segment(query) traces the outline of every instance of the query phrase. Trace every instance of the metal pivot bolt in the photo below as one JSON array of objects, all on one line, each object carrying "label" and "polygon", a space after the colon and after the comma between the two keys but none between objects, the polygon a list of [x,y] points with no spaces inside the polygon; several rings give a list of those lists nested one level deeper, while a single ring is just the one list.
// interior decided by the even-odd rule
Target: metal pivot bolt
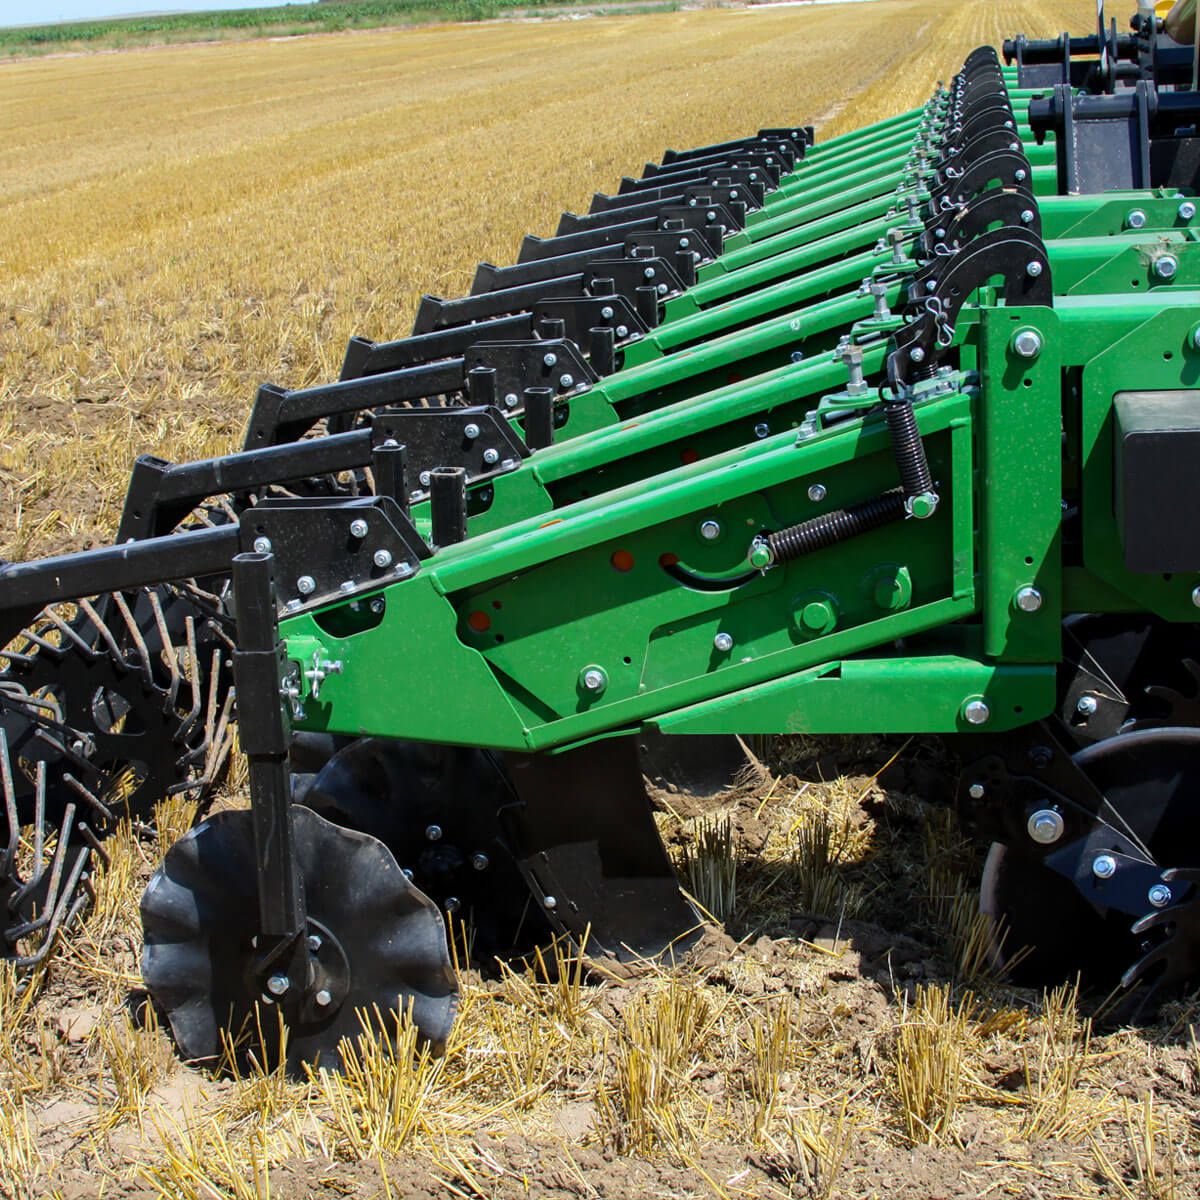
[{"label": "metal pivot bolt", "polygon": [[970,725],[984,725],[990,718],[990,709],[984,700],[976,698],[965,703],[962,710],[963,717]]},{"label": "metal pivot bolt", "polygon": [[813,502],[820,502],[826,499],[827,493],[825,485],[818,483],[814,483],[808,487],[807,493],[809,500]]},{"label": "metal pivot bolt", "polygon": [[448,913],[456,913],[461,907],[461,902],[457,896],[447,896],[444,903],[444,907]]},{"label": "metal pivot bolt", "polygon": [[972,799],[979,800],[983,798],[986,793],[985,787],[982,783],[974,782],[968,788],[968,794]]},{"label": "metal pivot bolt", "polygon": [[904,243],[906,239],[906,234],[904,230],[897,228],[888,230],[888,238],[892,246],[892,262],[897,265],[903,265],[907,260],[904,250]]},{"label": "metal pivot bolt", "polygon": [[764,422],[760,422],[754,426],[754,434],[759,440],[766,438],[770,433],[770,428],[768,424]]},{"label": "metal pivot bolt", "polygon": [[486,870],[490,864],[490,859],[485,853],[477,852],[472,855],[471,861],[473,869],[480,871]]},{"label": "metal pivot bolt", "polygon": [[290,987],[290,980],[285,974],[272,974],[267,981],[267,990],[272,996],[281,997],[289,991]]},{"label": "metal pivot bolt", "polygon": [[1111,879],[1115,873],[1117,868],[1116,860],[1110,854],[1098,854],[1092,862],[1092,872],[1098,879]]},{"label": "metal pivot bolt", "polygon": [[1171,890],[1167,885],[1160,883],[1151,886],[1148,891],[1147,898],[1151,905],[1156,908],[1163,908],[1170,904],[1172,899],[1172,894]]},{"label": "metal pivot bolt", "polygon": [[494,448],[488,448],[484,450],[483,458],[484,462],[489,465],[493,465],[499,461],[499,452]]},{"label": "metal pivot bolt", "polygon": [[431,824],[426,827],[425,834],[427,840],[432,841],[436,841],[441,840],[443,833],[441,826],[436,824]]},{"label": "metal pivot bolt", "polygon": [[392,561],[392,555],[387,549],[378,549],[373,556],[373,561],[376,567],[385,568],[391,565]]},{"label": "metal pivot bolt", "polygon": [[734,643],[733,637],[728,632],[719,632],[714,636],[713,643],[716,650],[722,653],[727,653],[732,650]]},{"label": "metal pivot bolt", "polygon": [[1037,278],[1043,273],[1043,264],[1037,260],[1032,260],[1026,266],[1026,272],[1030,277]]},{"label": "metal pivot bolt", "polygon": [[1192,592],[1191,596],[1192,602],[1195,607],[1200,607],[1200,587],[1196,587]]},{"label": "metal pivot bolt", "polygon": [[713,541],[719,538],[722,532],[720,523],[713,519],[707,519],[700,524],[700,535],[704,540]]},{"label": "metal pivot bolt", "polygon": [[360,539],[366,537],[369,530],[368,522],[361,518],[355,518],[350,525],[350,532],[353,537]]},{"label": "metal pivot bolt", "polygon": [[1131,229],[1141,229],[1147,224],[1147,216],[1144,210],[1138,209],[1133,209],[1127,215],[1125,221],[1126,226]]},{"label": "metal pivot bolt", "polygon": [[1022,358],[1031,359],[1038,357],[1042,349],[1042,339],[1037,331],[1030,329],[1019,330],[1013,338],[1012,343],[1013,351]]},{"label": "metal pivot bolt", "polygon": [[1179,205],[1177,212],[1180,219],[1187,221],[1195,217],[1197,209],[1195,204],[1191,201],[1185,201]]},{"label": "metal pivot bolt", "polygon": [[1153,272],[1158,279],[1168,280],[1174,278],[1178,271],[1179,261],[1174,255],[1166,254],[1155,259],[1153,265]]},{"label": "metal pivot bolt", "polygon": [[332,1002],[332,993],[327,989],[320,989],[316,994],[314,998],[315,1002],[318,1007],[328,1007]]},{"label": "metal pivot bolt", "polygon": [[544,907],[549,910],[554,910],[557,906],[557,900],[555,896],[551,895],[545,895],[542,902]]},{"label": "metal pivot bolt", "polygon": [[867,391],[867,385],[863,372],[863,352],[861,347],[848,343],[843,349],[841,354],[842,362],[847,366],[848,374],[847,393],[853,395],[861,395]]},{"label": "metal pivot bolt", "polygon": [[319,952],[323,944],[320,936],[315,934],[307,936],[306,943],[310,952],[315,953]]},{"label": "metal pivot bolt", "polygon": [[1031,586],[1023,586],[1015,592],[1014,602],[1019,610],[1026,613],[1032,613],[1040,610],[1043,604],[1043,597],[1037,589]]},{"label": "metal pivot bolt", "polygon": [[1032,814],[1027,823],[1027,830],[1032,840],[1040,844],[1048,845],[1060,840],[1064,830],[1064,822],[1060,813],[1051,809],[1041,809]]},{"label": "metal pivot bolt", "polygon": [[1099,707],[1097,698],[1093,694],[1085,693],[1078,698],[1076,705],[1076,709],[1077,713],[1085,717],[1090,716],[1096,713]]},{"label": "metal pivot bolt", "polygon": [[589,666],[582,670],[579,677],[580,683],[584,690],[593,694],[600,694],[606,689],[608,680],[605,671],[597,666]]},{"label": "metal pivot bolt", "polygon": [[469,423],[464,426],[463,434],[466,439],[472,440],[479,437],[480,433],[480,427],[474,423]]},{"label": "metal pivot bolt", "polygon": [[553,367],[557,362],[557,356],[553,353],[547,353],[544,355],[543,360],[544,365],[548,367]]},{"label": "metal pivot bolt", "polygon": [[302,575],[297,579],[296,586],[298,592],[302,595],[310,595],[316,590],[316,581],[311,575]]},{"label": "metal pivot bolt", "polygon": [[254,539],[253,548],[256,553],[264,554],[271,553],[272,549],[272,544],[269,538],[264,536],[260,536]]},{"label": "metal pivot bolt", "polygon": [[887,301],[887,295],[888,289],[886,285],[877,281],[870,284],[869,290],[875,301],[874,317],[878,319],[886,319],[891,317],[891,311]]}]

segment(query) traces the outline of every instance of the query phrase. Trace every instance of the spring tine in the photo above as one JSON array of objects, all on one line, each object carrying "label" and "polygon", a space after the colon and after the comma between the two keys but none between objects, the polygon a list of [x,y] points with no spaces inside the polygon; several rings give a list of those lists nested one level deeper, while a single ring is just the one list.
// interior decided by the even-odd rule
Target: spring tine
[{"label": "spring tine", "polygon": [[192,696],[192,707],[182,722],[176,735],[176,740],[185,742],[199,715],[202,703],[202,694],[199,677],[194,619],[189,615],[185,620],[186,637],[188,650],[188,662]]},{"label": "spring tine", "polygon": [[49,926],[41,944],[35,953],[15,960],[15,965],[20,969],[26,970],[41,963],[53,947],[62,928],[74,921],[87,903],[94,898],[94,892],[90,887],[83,889],[83,894],[78,894],[81,877],[88,858],[88,851],[82,848],[73,863],[70,875],[49,921]]},{"label": "spring tine", "polygon": [[15,862],[19,844],[20,829],[11,768],[11,761],[6,730],[0,727],[0,783],[3,787],[5,810],[8,822],[9,836],[8,846],[0,857],[0,874],[9,874]]},{"label": "spring tine", "polygon": [[52,608],[46,608],[45,614],[58,630],[67,638],[86,656],[90,658],[94,656],[96,652],[76,630]]},{"label": "spring tine", "polygon": [[[73,822],[76,809],[75,804],[67,804],[50,870],[50,878],[46,891],[43,910],[40,916],[12,931],[17,936],[23,937],[38,931],[50,923],[57,907],[63,867],[69,847],[69,831]],[[44,866],[39,866],[35,874],[22,890],[21,899],[45,876]]]},{"label": "spring tine", "polygon": [[35,785],[34,842],[33,858],[35,865],[35,872],[40,871],[44,844],[45,803],[46,799],[45,772],[45,762],[38,762]]},{"label": "spring tine", "polygon": [[154,674],[147,646],[140,630],[122,593],[114,592],[113,597],[134,642],[148,678],[153,682]]},{"label": "spring tine", "polygon": [[94,857],[96,857],[106,869],[109,864],[109,858],[100,839],[90,826],[84,822],[79,822],[78,831]]},{"label": "spring tine", "polygon": [[123,661],[123,657],[112,633],[107,624],[98,614],[89,599],[82,599],[78,602],[80,608],[91,621],[112,654],[115,661]]},{"label": "spring tine", "polygon": [[148,592],[151,607],[163,647],[163,654],[171,676],[164,708],[168,711],[174,707],[181,681],[181,677],[177,651],[168,633],[159,595],[157,590],[152,589]]},{"label": "spring tine", "polygon": [[80,781],[70,774],[63,774],[63,781],[82,797],[106,823],[115,823],[116,817],[113,811],[97,796]]}]

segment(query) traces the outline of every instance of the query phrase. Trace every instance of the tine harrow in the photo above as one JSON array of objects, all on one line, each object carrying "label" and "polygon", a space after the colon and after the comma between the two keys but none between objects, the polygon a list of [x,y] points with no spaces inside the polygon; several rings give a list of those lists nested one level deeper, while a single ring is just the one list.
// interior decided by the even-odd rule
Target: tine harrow
[{"label": "tine harrow", "polygon": [[288,1063],[336,1062],[359,1008],[408,1006],[428,1042],[444,1043],[457,1005],[443,916],[470,918],[481,959],[522,950],[553,930],[612,961],[687,954],[701,927],[656,833],[642,776],[727,770],[733,735],[867,732],[957,735],[962,823],[988,847],[982,904],[1009,932],[992,949],[1021,978],[1119,984],[1134,1016],[1200,978],[1200,848],[1189,803],[1200,780],[1200,532],[1195,457],[1200,441],[1200,256],[1196,239],[1200,162],[1191,26],[1141,4],[1126,34],[1100,16],[1095,34],[980,48],[919,108],[820,144],[810,126],[782,126],[664,156],[521,246],[513,265],[481,264],[467,297],[423,297],[409,336],[350,340],[339,380],[301,389],[261,386],[239,452],[191,464],[138,459],[114,547],[0,567],[0,610],[8,667],[0,681],[6,830],[0,873],[5,955],[29,967],[82,912],[103,836],[124,816],[145,822],[156,796],[182,790],[203,797],[221,772],[235,718],[249,767],[250,808],[203,819],[169,851],[142,901],[145,981],[188,1058],[214,1058],[225,1028],[254,1027],[255,1006],[274,1005],[289,1025]]}]

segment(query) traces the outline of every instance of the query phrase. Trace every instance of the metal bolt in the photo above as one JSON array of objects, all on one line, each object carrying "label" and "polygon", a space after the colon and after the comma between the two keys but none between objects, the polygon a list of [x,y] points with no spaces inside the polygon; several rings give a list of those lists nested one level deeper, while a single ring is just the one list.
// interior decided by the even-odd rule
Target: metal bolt
[{"label": "metal bolt", "polygon": [[983,798],[985,794],[985,788],[983,784],[977,782],[971,784],[968,789],[968,795],[973,799],[978,800]]},{"label": "metal bolt", "polygon": [[373,561],[376,567],[385,568],[391,565],[392,561],[392,555],[387,549],[378,549],[373,556]]},{"label": "metal bolt", "polygon": [[1037,260],[1033,260],[1028,263],[1026,267],[1026,271],[1029,276],[1035,278],[1040,276],[1043,271],[1043,264]]},{"label": "metal bolt", "polygon": [[1031,815],[1027,823],[1027,829],[1030,836],[1035,842],[1045,845],[1051,844],[1059,840],[1064,830],[1064,822],[1062,816],[1057,812],[1051,809],[1041,809]]},{"label": "metal bolt", "polygon": [[807,489],[807,494],[810,501],[819,503],[825,499],[827,495],[827,490],[824,484],[818,483],[814,483]]},{"label": "metal bolt", "polygon": [[1137,209],[1133,209],[1127,214],[1125,222],[1127,227],[1135,230],[1143,228],[1147,222],[1147,215],[1143,210]]},{"label": "metal bolt", "polygon": [[554,366],[557,361],[557,356],[553,353],[546,353],[543,358],[543,362],[545,366],[550,367]]},{"label": "metal bolt", "polygon": [[419,481],[422,486],[427,487],[431,485],[431,472],[426,470],[419,473]]},{"label": "metal bolt", "polygon": [[980,698],[967,702],[963,709],[963,716],[968,723],[974,725],[983,725],[990,719],[990,710],[987,704]]},{"label": "metal bolt", "polygon": [[583,682],[585,689],[592,692],[599,692],[603,690],[607,682],[605,674],[600,668],[590,668],[584,671]]},{"label": "metal bolt", "polygon": [[1027,172],[1023,169],[1019,169],[1014,172],[1014,179],[1018,182],[1024,182],[1027,177]]},{"label": "metal bolt", "polygon": [[350,525],[350,532],[353,537],[362,539],[367,535],[369,527],[367,521],[361,518],[355,518]]},{"label": "metal bolt", "polygon": [[1171,890],[1167,885],[1160,883],[1151,886],[1148,891],[1147,896],[1149,903],[1156,908],[1163,908],[1170,904],[1172,899],[1172,894]]},{"label": "metal bolt", "polygon": [[1153,264],[1153,270],[1156,277],[1165,280],[1173,279],[1177,273],[1179,264],[1178,259],[1173,255],[1168,254],[1158,257]]},{"label": "metal bolt", "polygon": [[1012,344],[1014,352],[1019,356],[1028,359],[1033,359],[1039,356],[1042,349],[1042,339],[1037,331],[1030,329],[1025,329],[1020,331],[1014,336]]},{"label": "metal bolt", "polygon": [[727,653],[733,648],[734,640],[732,636],[726,632],[718,632],[713,639],[714,648],[721,653]]},{"label": "metal bolt", "polygon": [[517,405],[519,401],[518,395],[514,393],[507,393],[503,398],[503,403],[505,407],[513,407]]},{"label": "metal bolt", "polygon": [[878,282],[873,282],[869,289],[875,300],[874,316],[878,319],[887,319],[892,315],[887,300],[887,293],[888,289],[886,285]]},{"label": "metal bolt", "polygon": [[267,554],[271,552],[272,546],[271,540],[263,535],[254,539],[253,548],[256,553],[263,554]]},{"label": "metal bolt", "polygon": [[411,881],[414,876],[414,871],[410,868],[402,868],[402,873],[406,879]]},{"label": "metal bolt", "polygon": [[910,349],[909,354],[910,359],[916,363],[923,362],[926,356],[925,352],[921,347],[917,346]]},{"label": "metal bolt", "polygon": [[311,575],[303,575],[297,579],[296,586],[298,592],[302,595],[309,595],[316,590],[316,581]]},{"label": "metal bolt", "polygon": [[425,834],[428,841],[437,841],[441,839],[443,835],[443,831],[440,825],[435,824],[431,824],[426,827]]},{"label": "metal bolt", "polygon": [[1092,872],[1098,879],[1109,879],[1115,874],[1117,867],[1115,859],[1110,854],[1099,854],[1092,862]]},{"label": "metal bolt", "polygon": [[627,337],[629,333],[628,327],[622,324],[617,326],[615,332],[617,339],[623,339]]},{"label": "metal bolt", "polygon": [[273,974],[267,981],[267,990],[272,996],[281,997],[287,993],[290,988],[290,980],[286,975],[280,974]]},{"label": "metal bolt", "polygon": [[310,952],[316,953],[321,949],[322,943],[320,936],[314,934],[308,936],[306,940],[307,946]]},{"label": "metal bolt", "polygon": [[568,373],[565,373],[560,376],[559,381],[560,389],[567,390],[574,386],[575,381],[572,375]]},{"label": "metal bolt", "polygon": [[709,519],[702,522],[700,526],[700,535],[706,540],[715,540],[720,537],[721,531],[721,527],[718,521]]},{"label": "metal bolt", "polygon": [[893,254],[892,260],[895,265],[902,265],[907,261],[905,256],[903,243],[905,239],[905,234],[903,230],[897,228],[888,231],[888,237],[892,244]]},{"label": "metal bolt", "polygon": [[499,460],[499,452],[494,448],[486,448],[483,454],[483,459],[486,464],[493,465]]},{"label": "metal bolt", "polygon": [[1032,613],[1037,611],[1042,607],[1043,598],[1040,592],[1032,586],[1024,586],[1017,590],[1014,598],[1017,607],[1021,612]]},{"label": "metal bolt", "polygon": [[481,852],[474,853],[471,860],[473,868],[478,871],[486,870],[490,864],[489,856]]},{"label": "metal bolt", "polygon": [[1020,219],[1023,224],[1031,224],[1035,218],[1035,213],[1029,209],[1021,211]]},{"label": "metal bolt", "polygon": [[643,272],[643,277],[648,280],[654,279],[656,277],[656,273],[655,269],[651,267],[646,267]]},{"label": "metal bolt", "polygon": [[449,913],[456,913],[461,907],[461,903],[458,897],[454,896],[447,896],[444,903],[445,910]]},{"label": "metal bolt", "polygon": [[664,296],[668,294],[669,288],[666,283],[659,283],[657,287],[658,294]]},{"label": "metal bolt", "polygon": [[1185,220],[1191,220],[1196,214],[1196,204],[1190,201],[1186,201],[1179,206],[1177,211],[1179,218]]},{"label": "metal bolt", "polygon": [[474,423],[468,423],[464,428],[463,433],[468,440],[472,440],[478,437],[480,433],[480,427]]},{"label": "metal bolt", "polygon": [[1083,716],[1090,716],[1096,713],[1099,706],[1097,699],[1093,694],[1085,693],[1077,699],[1076,709],[1077,713]]},{"label": "metal bolt", "polygon": [[862,394],[867,390],[867,386],[862,369],[863,353],[861,347],[847,344],[842,351],[841,357],[848,371],[847,393],[855,395]]},{"label": "metal bolt", "polygon": [[601,317],[606,320],[611,319],[614,315],[614,309],[610,306],[605,305],[601,310]]},{"label": "metal bolt", "polygon": [[332,1001],[332,995],[328,989],[321,989],[316,994],[314,998],[315,1002],[318,1007],[326,1007],[330,1005]]},{"label": "metal bolt", "polygon": [[1196,587],[1193,591],[1191,595],[1192,602],[1195,607],[1200,607],[1200,587]]},{"label": "metal bolt", "polygon": [[764,422],[755,424],[754,431],[756,438],[763,439],[767,437],[770,433],[770,428],[768,424]]},{"label": "metal bolt", "polygon": [[381,596],[370,599],[369,606],[370,611],[374,614],[381,614],[385,608],[385,602]]},{"label": "metal bolt", "polygon": [[557,907],[557,900],[555,896],[551,895],[546,895],[543,899],[543,905],[546,909],[553,910]]}]

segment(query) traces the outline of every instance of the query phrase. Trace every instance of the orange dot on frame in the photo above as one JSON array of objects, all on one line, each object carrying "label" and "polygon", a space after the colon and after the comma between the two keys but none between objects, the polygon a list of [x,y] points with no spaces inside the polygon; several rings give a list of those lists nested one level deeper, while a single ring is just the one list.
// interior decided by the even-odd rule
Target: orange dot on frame
[{"label": "orange dot on frame", "polygon": [[694,449],[686,448],[680,452],[681,464],[688,465],[698,461],[699,455]]},{"label": "orange dot on frame", "polygon": [[470,613],[467,619],[468,624],[472,630],[482,633],[490,629],[491,625],[491,619],[486,612],[475,610]]},{"label": "orange dot on frame", "polygon": [[630,551],[622,549],[614,552],[611,557],[612,566],[617,570],[625,572],[630,571],[634,565],[634,557]]},{"label": "orange dot on frame", "polygon": [[669,552],[665,552],[660,556],[659,561],[660,566],[664,568],[668,568],[676,566],[679,562],[679,558],[676,554]]}]

